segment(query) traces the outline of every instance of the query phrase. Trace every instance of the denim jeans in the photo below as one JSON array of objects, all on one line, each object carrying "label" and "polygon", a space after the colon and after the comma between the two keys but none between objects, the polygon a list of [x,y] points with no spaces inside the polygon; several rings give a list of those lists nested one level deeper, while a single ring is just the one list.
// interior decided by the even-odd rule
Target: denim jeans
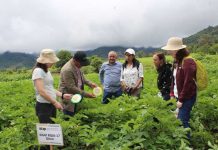
[{"label": "denim jeans", "polygon": [[105,90],[104,91],[102,102],[102,104],[105,104],[109,103],[108,97],[109,98],[111,99],[113,97],[111,96],[118,97],[122,95],[122,90],[121,89],[115,92],[109,92]]},{"label": "denim jeans", "polygon": [[189,123],[190,117],[190,115],[192,108],[196,101],[196,96],[193,96],[192,98],[184,100],[184,101],[181,108],[179,108],[178,119],[180,119],[182,121],[184,128],[188,128],[190,127]]}]

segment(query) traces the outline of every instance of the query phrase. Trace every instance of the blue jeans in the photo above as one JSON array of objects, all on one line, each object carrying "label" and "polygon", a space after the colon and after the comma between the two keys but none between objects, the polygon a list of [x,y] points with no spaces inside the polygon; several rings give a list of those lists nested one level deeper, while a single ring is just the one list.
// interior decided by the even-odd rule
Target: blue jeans
[{"label": "blue jeans", "polygon": [[102,104],[105,104],[109,103],[108,97],[109,98],[111,99],[113,97],[111,96],[118,97],[122,95],[122,90],[121,89],[115,92],[109,92],[105,90],[104,91],[102,102]]},{"label": "blue jeans", "polygon": [[190,115],[192,108],[196,101],[196,96],[191,97],[193,98],[187,99],[183,102],[183,103],[181,108],[179,108],[178,119],[180,119],[182,121],[184,128],[188,128],[190,127],[189,123],[190,117]]}]

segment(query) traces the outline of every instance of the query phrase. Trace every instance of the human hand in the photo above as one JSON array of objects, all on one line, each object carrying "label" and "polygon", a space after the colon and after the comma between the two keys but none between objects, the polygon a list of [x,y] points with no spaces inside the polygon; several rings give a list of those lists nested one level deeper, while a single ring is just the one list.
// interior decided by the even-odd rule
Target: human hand
[{"label": "human hand", "polygon": [[161,92],[158,92],[157,96],[160,98],[162,98],[162,96]]},{"label": "human hand", "polygon": [[130,89],[133,89],[131,91],[132,93],[138,89],[138,87],[134,87]]},{"label": "human hand", "polygon": [[128,94],[131,94],[133,92],[132,88],[126,86],[125,92]]},{"label": "human hand", "polygon": [[63,110],[63,108],[61,104],[60,103],[56,101],[53,105],[54,105],[56,109],[61,110]]},{"label": "human hand", "polygon": [[72,94],[64,94],[63,97],[64,99],[69,100],[72,98]]},{"label": "human hand", "polygon": [[91,82],[90,87],[93,88],[97,87],[97,84],[93,83],[92,84]]},{"label": "human hand", "polygon": [[183,104],[184,103],[182,103],[179,101],[177,101],[177,108],[181,108]]},{"label": "human hand", "polygon": [[86,93],[86,97],[91,98],[96,98],[96,96],[92,93]]},{"label": "human hand", "polygon": [[170,99],[175,99],[175,97],[174,96],[170,96]]},{"label": "human hand", "polygon": [[175,117],[178,118],[179,108],[178,108],[173,112],[175,113]]}]

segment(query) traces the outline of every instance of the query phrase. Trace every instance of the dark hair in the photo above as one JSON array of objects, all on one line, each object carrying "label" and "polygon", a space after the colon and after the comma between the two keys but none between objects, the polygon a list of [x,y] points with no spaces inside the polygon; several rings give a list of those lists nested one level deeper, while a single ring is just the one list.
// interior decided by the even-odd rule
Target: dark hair
[{"label": "dark hair", "polygon": [[158,60],[163,60],[163,64],[166,64],[166,59],[164,53],[156,53],[153,55],[155,55],[160,59]]},{"label": "dark hair", "polygon": [[184,48],[179,50],[178,51],[176,54],[176,60],[178,64],[181,64],[184,57],[188,56],[189,55],[189,51],[188,53],[187,49]]},{"label": "dark hair", "polygon": [[43,71],[47,73],[48,72],[48,68],[46,64],[44,64],[37,62],[33,68],[34,71],[35,68],[39,68],[43,69]]},{"label": "dark hair", "polygon": [[[132,61],[133,63],[133,68],[139,66],[139,64],[140,64],[138,60],[134,57]],[[123,65],[124,68],[126,68],[126,66],[128,63],[126,60]]]}]

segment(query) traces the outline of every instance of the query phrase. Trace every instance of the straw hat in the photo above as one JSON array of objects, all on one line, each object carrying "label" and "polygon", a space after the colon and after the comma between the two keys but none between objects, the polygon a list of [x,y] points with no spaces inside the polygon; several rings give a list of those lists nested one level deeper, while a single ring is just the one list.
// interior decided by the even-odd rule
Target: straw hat
[{"label": "straw hat", "polygon": [[56,55],[54,51],[55,50],[49,49],[44,49],[40,52],[40,56],[41,57],[37,58],[37,62],[44,64],[49,63],[57,63],[55,62],[59,61],[59,59]]},{"label": "straw hat", "polygon": [[131,48],[128,48],[125,52],[125,54],[128,53],[132,55],[135,55],[135,51]]},{"label": "straw hat", "polygon": [[187,45],[183,45],[183,43],[182,38],[176,37],[172,37],[168,39],[167,45],[161,48],[161,49],[166,50],[173,50],[171,51],[176,50],[182,49],[187,47],[185,46]]}]

